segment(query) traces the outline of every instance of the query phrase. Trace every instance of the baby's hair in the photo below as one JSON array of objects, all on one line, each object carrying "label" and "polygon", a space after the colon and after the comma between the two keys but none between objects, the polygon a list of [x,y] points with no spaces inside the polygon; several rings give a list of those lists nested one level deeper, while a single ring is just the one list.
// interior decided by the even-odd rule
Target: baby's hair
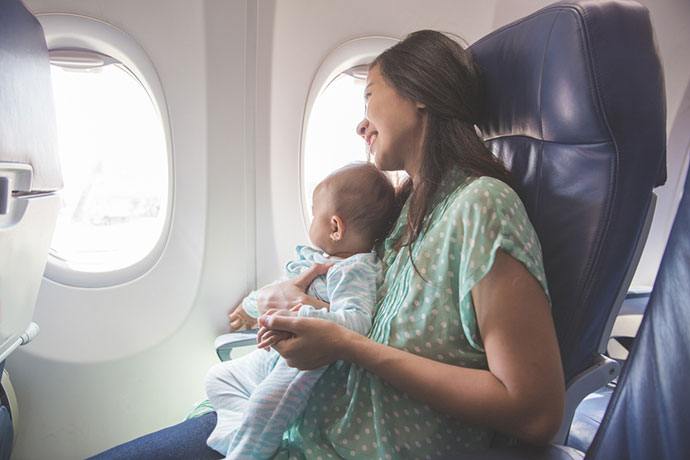
[{"label": "baby's hair", "polygon": [[324,181],[332,194],[334,206],[333,212],[343,219],[349,227],[360,233],[372,243],[372,247],[384,239],[392,229],[400,210],[394,186],[385,174],[371,163],[357,162],[348,165],[335,171]]}]

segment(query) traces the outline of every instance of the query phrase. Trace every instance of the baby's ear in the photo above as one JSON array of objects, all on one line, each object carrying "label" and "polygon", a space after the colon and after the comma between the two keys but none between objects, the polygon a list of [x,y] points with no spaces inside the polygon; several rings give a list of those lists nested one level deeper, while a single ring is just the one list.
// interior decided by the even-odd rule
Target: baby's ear
[{"label": "baby's ear", "polygon": [[336,215],[332,215],[330,222],[330,238],[334,241],[339,241],[343,238],[345,229],[344,224],[341,218]]}]

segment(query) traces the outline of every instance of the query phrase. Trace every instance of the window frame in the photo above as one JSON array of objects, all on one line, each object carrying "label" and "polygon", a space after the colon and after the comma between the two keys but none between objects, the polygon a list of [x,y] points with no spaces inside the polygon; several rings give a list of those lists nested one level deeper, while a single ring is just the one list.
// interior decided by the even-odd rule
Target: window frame
[{"label": "window frame", "polygon": [[100,288],[118,286],[132,281],[146,274],[159,261],[169,240],[175,200],[174,167],[174,159],[170,119],[165,96],[157,71],[146,51],[136,41],[132,36],[112,25],[100,20],[80,15],[63,13],[48,13],[36,15],[44,30],[48,50],[75,49],[97,53],[110,57],[118,62],[137,79],[149,96],[151,101],[161,120],[166,145],[168,185],[166,207],[160,211],[165,212],[163,226],[156,242],[148,253],[136,262],[128,266],[108,271],[92,272],[75,270],[50,252],[44,274],[46,279],[62,285],[83,288]]},{"label": "window frame", "polygon": [[305,158],[306,138],[308,130],[309,119],[316,100],[339,75],[355,67],[369,64],[382,52],[398,43],[399,39],[386,36],[366,36],[347,41],[333,49],[321,62],[312,79],[303,112],[299,151],[299,200],[305,234],[307,234],[311,223],[310,217],[310,211],[307,207],[305,184]]}]

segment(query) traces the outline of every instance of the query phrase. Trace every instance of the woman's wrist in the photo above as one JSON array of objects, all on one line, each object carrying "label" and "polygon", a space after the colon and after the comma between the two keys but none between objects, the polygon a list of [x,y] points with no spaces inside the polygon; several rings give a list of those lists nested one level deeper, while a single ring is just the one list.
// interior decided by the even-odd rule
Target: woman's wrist
[{"label": "woman's wrist", "polygon": [[366,342],[371,341],[366,337],[343,327],[344,332],[340,339],[338,350],[339,359],[347,362],[356,363],[358,362],[359,351],[364,346],[366,346]]}]

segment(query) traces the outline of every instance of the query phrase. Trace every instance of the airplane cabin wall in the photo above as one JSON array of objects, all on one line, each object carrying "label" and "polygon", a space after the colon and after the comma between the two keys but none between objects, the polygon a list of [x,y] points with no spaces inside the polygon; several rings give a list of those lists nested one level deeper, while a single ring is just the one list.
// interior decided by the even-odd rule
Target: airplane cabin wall
[{"label": "airplane cabin wall", "polygon": [[[140,279],[117,287],[90,291],[64,288],[44,280],[35,319],[44,329],[35,341],[11,357],[8,367],[19,398],[19,433],[14,459],[54,458],[63,459],[81,458],[118,443],[181,420],[196,401],[203,397],[203,376],[215,361],[212,339],[226,327],[226,310],[253,286],[275,280],[297,244],[307,242],[299,196],[299,152],[305,104],[312,80],[325,56],[349,39],[370,35],[400,38],[415,29],[430,28],[459,33],[470,43],[498,27],[552,2],[531,0],[458,1],[434,0],[421,4],[415,0],[238,0],[230,2],[223,0],[25,0],[32,12],[70,12],[104,20],[129,33],[147,51],[159,74],[168,105],[173,143],[175,190],[174,216],[170,239],[158,265]],[[690,61],[683,47],[690,41],[690,7],[685,0],[642,2],[650,8],[666,73],[670,130],[679,119],[677,148],[669,153],[669,183],[661,191],[656,222],[635,283],[651,285],[668,232],[664,227],[676,211],[674,200],[687,147]]]},{"label": "airplane cabin wall", "polygon": [[247,145],[251,129],[246,118],[249,101],[245,72],[247,29],[248,2],[169,0],[74,1],[29,0],[26,6],[35,13],[60,12],[79,14],[103,20],[131,35],[146,51],[157,70],[166,98],[172,133],[174,173],[174,204],[170,237],[158,263],[143,276],[118,287],[91,289],[69,288],[44,279],[34,319],[43,329],[32,344],[19,350],[8,361],[8,367],[19,401],[17,442],[13,459],[79,459],[152,430],[179,422],[204,395],[203,378],[208,368],[217,361],[213,348],[213,338],[224,331],[229,300],[240,298],[254,282],[253,223],[253,189]]}]

